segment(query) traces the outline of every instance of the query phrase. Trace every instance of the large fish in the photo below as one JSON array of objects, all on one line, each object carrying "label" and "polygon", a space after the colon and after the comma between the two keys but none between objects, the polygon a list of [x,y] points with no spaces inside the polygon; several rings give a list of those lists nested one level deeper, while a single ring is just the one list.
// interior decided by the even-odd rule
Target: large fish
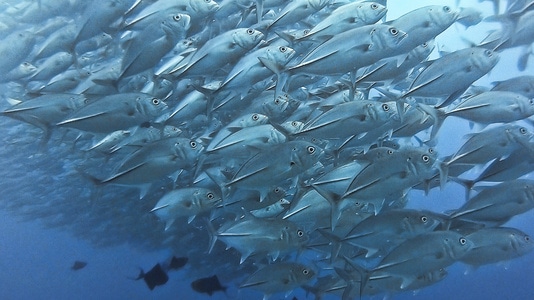
[{"label": "large fish", "polygon": [[151,211],[152,212],[165,222],[165,230],[168,230],[178,217],[188,217],[188,224],[198,215],[205,212],[208,212],[222,201],[222,198],[214,191],[208,188],[194,187],[190,187],[173,190],[167,193],[159,200]]},{"label": "large fish", "polygon": [[187,76],[202,76],[206,75],[206,69],[213,73],[217,71],[229,63],[234,63],[243,55],[260,43],[264,36],[260,31],[250,28],[239,28],[231,30],[211,39],[207,42],[199,49],[193,53],[182,63],[168,73],[176,78]]},{"label": "large fish", "polygon": [[472,249],[468,251],[466,255],[461,258],[461,261],[470,265],[477,267],[482,265],[511,260],[524,255],[530,252],[534,249],[534,242],[529,235],[515,228],[499,227],[494,228],[484,228],[471,233],[466,236],[474,245]]},{"label": "large fish", "polygon": [[309,169],[320,160],[324,153],[321,148],[311,143],[303,141],[290,141],[285,143],[277,144],[272,147],[262,150],[250,158],[235,172],[225,180],[219,183],[223,191],[223,197],[228,194],[230,188],[235,188],[249,190],[257,190],[260,195],[260,199],[264,199],[267,193],[273,186],[277,186],[285,181],[289,178],[294,178]]},{"label": "large fish", "polygon": [[299,263],[289,262],[281,262],[279,263],[267,265],[261,268],[251,275],[239,288],[252,288],[260,291],[264,293],[264,299],[275,293],[289,291],[307,283],[315,277],[316,273],[313,269]]},{"label": "large fish", "polygon": [[427,67],[423,69],[411,84],[410,88],[402,96],[443,98],[443,100],[438,103],[438,107],[443,107],[448,105],[458,98],[475,81],[486,74],[496,65],[499,60],[499,56],[491,50],[478,47],[457,50],[431,62]]},{"label": "large fish", "polygon": [[503,224],[515,216],[526,212],[534,208],[534,181],[527,179],[516,179],[518,180],[506,181],[494,186],[479,188],[474,188],[481,191],[477,195],[469,199],[464,205],[453,212],[450,216],[454,222],[456,219],[491,225],[499,225]]},{"label": "large fish", "polygon": [[278,259],[293,251],[301,249],[308,242],[308,234],[302,229],[295,224],[288,220],[272,218],[259,218],[247,213],[243,218],[236,221],[230,221],[217,230],[211,229],[210,253],[218,239],[222,241],[229,247],[234,247],[241,255],[240,263],[243,263],[249,256],[257,254],[267,255],[273,261]]},{"label": "large fish", "polygon": [[109,133],[117,130],[126,129],[133,126],[137,126],[147,122],[153,121],[167,109],[167,105],[162,101],[147,94],[139,93],[125,93],[105,96],[82,107],[57,124],[59,126],[63,126],[85,131],[97,133]]},{"label": "large fish", "polygon": [[369,278],[371,280],[374,278],[392,276],[400,277],[402,281],[400,288],[403,289],[416,281],[418,276],[449,266],[459,260],[469,252],[474,246],[474,243],[460,234],[452,231],[436,231],[417,236],[404,242],[389,253],[382,260],[373,270]]}]

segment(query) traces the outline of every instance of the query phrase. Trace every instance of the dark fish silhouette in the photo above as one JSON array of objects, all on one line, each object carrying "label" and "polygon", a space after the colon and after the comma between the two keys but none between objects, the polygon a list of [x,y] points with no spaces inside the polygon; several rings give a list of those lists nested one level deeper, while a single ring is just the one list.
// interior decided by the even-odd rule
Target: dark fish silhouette
[{"label": "dark fish silhouette", "polygon": [[222,291],[226,292],[227,287],[221,285],[217,276],[213,275],[214,276],[203,278],[201,278],[194,281],[191,284],[192,289],[200,293],[206,293],[210,295],[211,296],[214,292],[218,291]]},{"label": "dark fish silhouette", "polygon": [[79,261],[75,261],[71,268],[71,269],[75,271],[79,270],[83,268],[87,265],[87,262]]},{"label": "dark fish silhouette", "polygon": [[163,285],[167,282],[169,278],[167,274],[162,268],[160,264],[158,263],[149,271],[145,273],[141,270],[139,275],[135,280],[143,279],[151,291],[152,290],[157,286],[162,285]]},{"label": "dark fish silhouette", "polygon": [[173,256],[170,262],[168,269],[171,270],[177,270],[183,267],[187,264],[188,260],[188,258],[186,257],[177,257]]}]

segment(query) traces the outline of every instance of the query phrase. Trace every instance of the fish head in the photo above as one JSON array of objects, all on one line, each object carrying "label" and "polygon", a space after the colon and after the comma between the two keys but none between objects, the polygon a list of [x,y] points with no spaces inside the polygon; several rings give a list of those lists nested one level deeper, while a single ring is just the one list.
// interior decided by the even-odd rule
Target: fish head
[{"label": "fish head", "polygon": [[507,236],[510,240],[510,244],[513,250],[518,256],[523,255],[533,250],[534,248],[534,240],[528,235],[516,229],[512,229],[507,235]]},{"label": "fish head", "polygon": [[166,125],[163,130],[163,138],[176,137],[182,134],[183,131],[180,129],[174,126],[170,125]]},{"label": "fish head", "polygon": [[408,35],[407,33],[394,26],[380,24],[375,27],[371,32],[371,45],[369,49],[376,47],[381,50],[391,51],[391,48],[396,48]]},{"label": "fish head", "polygon": [[136,108],[138,112],[142,115],[147,117],[154,118],[158,117],[168,108],[166,103],[159,99],[148,95],[144,95],[142,96],[138,96],[136,100]]},{"label": "fish head", "polygon": [[283,123],[282,122],[281,126],[288,134],[293,135],[298,133],[301,132],[304,127],[305,124],[303,122],[299,121],[287,121]]},{"label": "fish head", "polygon": [[306,171],[317,163],[324,155],[325,151],[318,146],[309,142],[301,141],[293,141],[292,145],[290,157],[290,166],[292,167],[296,166],[302,171]]},{"label": "fish head", "polygon": [[362,2],[355,11],[355,19],[359,19],[363,21],[363,23],[368,24],[372,24],[376,22],[386,15],[387,11],[387,7],[376,2]]},{"label": "fish head", "polygon": [[428,11],[428,18],[431,23],[435,26],[439,28],[446,28],[456,21],[459,15],[459,11],[454,10],[448,6],[439,6],[429,6]]},{"label": "fish head", "polygon": [[232,34],[232,44],[236,45],[242,48],[242,49],[249,50],[255,47],[265,36],[262,32],[261,32],[252,28],[244,29],[246,28],[241,28],[235,30]]},{"label": "fish head", "polygon": [[499,57],[498,53],[492,50],[478,47],[473,47],[470,53],[470,58],[471,64],[481,71],[485,73],[489,72],[499,61]]},{"label": "fish head", "polygon": [[201,153],[203,152],[204,148],[200,143],[192,139],[182,138],[177,138],[173,148],[174,154],[177,158],[185,161],[186,162],[191,162],[195,164]]},{"label": "fish head", "polygon": [[178,33],[184,33],[190,28],[191,24],[191,18],[189,15],[180,13],[173,13],[175,14],[170,14],[163,20],[161,25],[164,31],[169,35],[175,35]]},{"label": "fish head", "polygon": [[272,61],[279,65],[283,66],[287,64],[295,54],[295,50],[287,46],[271,46],[266,50],[267,52],[267,57]]},{"label": "fish head", "polygon": [[409,55],[414,58],[418,60],[422,60],[428,57],[434,49],[435,48],[435,44],[434,39],[432,39],[418,46],[411,51]]},{"label": "fish head", "polygon": [[289,105],[288,96],[284,94],[285,95],[280,95],[274,98],[264,102],[262,105],[262,107],[266,115],[271,116],[276,116],[283,112],[288,106]]},{"label": "fish head", "polygon": [[198,199],[199,206],[203,208],[207,208],[207,209],[215,207],[219,204],[222,203],[222,197],[216,192],[211,189],[205,188],[200,188],[194,192],[194,197]]},{"label": "fish head", "polygon": [[212,0],[190,0],[189,3],[189,7],[195,12],[199,15],[206,16],[214,13],[220,9],[220,5],[216,2]]},{"label": "fish head", "polygon": [[311,280],[316,276],[317,272],[310,267],[308,266],[300,265],[296,265],[292,270],[292,272],[295,276],[296,283],[303,284]]},{"label": "fish head", "polygon": [[443,246],[446,252],[449,257],[455,259],[459,259],[469,252],[468,251],[475,247],[475,245],[473,241],[459,234],[446,234],[443,238],[442,243],[443,241]]},{"label": "fish head", "polygon": [[253,114],[248,114],[241,117],[241,118],[238,122],[238,126],[244,128],[244,127],[248,127],[262,125],[267,124],[269,118],[265,115],[257,113],[251,113]]}]

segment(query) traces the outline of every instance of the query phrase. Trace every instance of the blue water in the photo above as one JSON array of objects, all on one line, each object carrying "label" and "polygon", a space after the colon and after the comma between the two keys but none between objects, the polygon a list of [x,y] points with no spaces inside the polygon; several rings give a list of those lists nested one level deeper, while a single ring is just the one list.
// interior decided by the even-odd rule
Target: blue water
[{"label": "blue water", "polygon": [[[228,282],[222,274],[218,274],[223,284],[230,286],[226,293],[218,292],[211,297],[197,293],[189,286],[192,279],[189,265],[183,270],[169,272],[169,283],[151,291],[140,281],[131,280],[141,269],[148,270],[156,263],[164,261],[173,255],[182,255],[170,249],[202,248],[206,243],[207,235],[198,236],[198,245],[183,245],[168,247],[151,242],[164,240],[164,231],[157,236],[150,236],[155,229],[146,227],[155,220],[146,215],[151,207],[132,216],[127,214],[129,206],[120,200],[135,198],[135,191],[119,188],[105,189],[105,199],[115,202],[118,209],[109,214],[88,204],[90,182],[77,175],[64,172],[64,164],[71,164],[75,155],[68,143],[61,143],[61,136],[53,135],[54,143],[44,150],[39,147],[40,129],[6,118],[0,118],[0,299],[218,299],[261,299],[262,294],[252,290],[237,290],[238,282]],[[483,266],[475,270],[459,262],[448,268],[448,276],[442,281],[420,291],[395,294],[393,299],[531,299],[534,292],[534,252],[505,263]],[[443,191],[432,190],[428,196],[418,191],[411,192],[409,207],[443,212],[460,206],[464,200],[464,190],[450,182]],[[461,145],[463,136],[471,130],[465,121],[449,117],[440,133],[437,147],[441,156],[453,153]],[[502,53],[499,65],[475,84],[488,86],[493,81],[506,79],[519,75],[534,75],[532,61],[525,72],[519,73],[515,68],[519,49],[510,49]],[[462,26],[455,24],[438,38],[439,50],[452,51],[466,47],[459,38],[459,31],[463,37],[479,41],[493,25],[483,24],[464,31]],[[439,4],[454,6],[457,1],[421,1],[389,0],[388,21],[422,5]],[[530,211],[511,220],[505,226],[517,228],[534,236],[534,212]],[[461,6],[474,7],[489,14],[492,10],[491,2],[471,0],[462,0]],[[77,271],[69,269],[75,260],[88,262],[86,267]],[[313,299],[298,288],[290,295],[300,299]],[[112,224],[99,229],[96,221]],[[129,231],[119,226],[131,221]],[[285,294],[276,294],[270,299],[282,299]],[[8,106],[3,102],[0,107],[3,111]],[[338,299],[327,294],[324,299]],[[125,205],[124,214],[120,210],[120,205]],[[382,294],[371,299],[382,299]],[[128,216],[135,219],[126,221]],[[69,135],[65,140],[73,139]]]}]

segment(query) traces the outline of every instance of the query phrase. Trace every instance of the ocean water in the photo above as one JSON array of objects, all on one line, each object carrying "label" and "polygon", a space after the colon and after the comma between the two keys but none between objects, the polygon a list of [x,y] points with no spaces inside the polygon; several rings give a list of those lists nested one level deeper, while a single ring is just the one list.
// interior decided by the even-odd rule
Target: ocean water
[{"label": "ocean water", "polygon": [[[78,132],[54,130],[50,141],[43,147],[40,141],[42,134],[39,128],[0,115],[0,299],[262,299],[262,293],[251,289],[237,289],[248,273],[225,266],[226,258],[231,266],[237,259],[235,251],[224,252],[224,246],[218,241],[216,253],[208,254],[208,236],[198,219],[189,225],[183,221],[173,226],[183,226],[164,232],[162,223],[149,211],[166,189],[151,189],[147,199],[139,200],[135,189],[105,185],[95,201],[92,183],[74,170],[80,164],[97,170],[104,160],[86,156],[75,142]],[[447,268],[448,274],[445,279],[421,290],[374,296],[365,299],[380,299],[387,297],[398,299],[530,299],[534,293],[534,252],[506,262],[473,268],[458,262]],[[464,201],[464,188],[450,181],[443,190],[433,189],[426,196],[422,191],[410,190],[408,208],[425,209],[442,213],[461,206]],[[468,28],[456,23],[436,38],[437,49],[448,52],[468,47],[466,40],[480,42],[491,29],[500,28],[495,23],[484,22]],[[388,9],[387,20],[392,20],[416,8],[433,4],[477,8],[485,17],[493,14],[492,2],[471,0],[451,1],[440,0],[418,1],[389,0],[387,4]],[[522,75],[534,75],[534,64],[530,61],[525,71],[517,71],[516,64],[522,49],[514,48],[500,52],[500,61],[492,71],[474,83],[479,86],[491,86],[492,82]],[[191,261],[183,269],[169,272],[169,282],[150,291],[142,281],[133,280],[139,273],[140,268],[146,271],[157,263],[168,260],[172,255],[189,256]],[[454,153],[465,140],[465,135],[474,131],[466,121],[451,117],[444,122],[436,146],[440,158]],[[196,293],[189,284],[201,276],[209,276],[212,269],[228,288],[225,294],[219,291],[212,296]],[[530,211],[513,218],[503,226],[518,228],[529,235],[534,235],[534,212]],[[301,289],[295,289],[287,298],[310,299],[315,298]],[[13,85],[1,84],[0,89],[3,98],[13,95]],[[75,260],[87,262],[87,266],[77,271],[70,269]],[[284,299],[286,293],[277,293],[269,299]],[[10,105],[2,99],[0,109],[5,111]],[[534,129],[530,122],[518,122],[530,130]],[[339,299],[339,296],[326,294],[323,299]],[[80,143],[87,143],[91,139],[81,136]],[[435,50],[431,55],[431,59],[439,58],[439,54]],[[500,1],[502,11],[507,1]],[[188,232],[184,238],[175,235]]]}]

